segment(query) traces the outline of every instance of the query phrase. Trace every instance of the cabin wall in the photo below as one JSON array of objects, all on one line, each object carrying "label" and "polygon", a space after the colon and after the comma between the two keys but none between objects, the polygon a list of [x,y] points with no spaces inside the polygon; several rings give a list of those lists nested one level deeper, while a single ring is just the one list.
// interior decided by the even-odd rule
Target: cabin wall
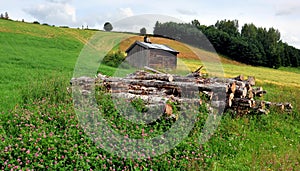
[{"label": "cabin wall", "polygon": [[133,66],[138,68],[142,68],[145,66],[147,66],[158,69],[160,68],[163,69],[176,69],[177,63],[177,54],[175,53],[171,53],[163,50],[155,49],[145,49],[145,48],[138,45],[135,45],[128,53],[126,59],[126,61]]},{"label": "cabin wall", "polygon": [[176,54],[171,53],[166,51],[154,49],[151,49],[149,59],[149,67],[157,68],[168,69],[175,69],[177,64],[177,58]]},{"label": "cabin wall", "polygon": [[128,52],[126,59],[127,62],[133,66],[139,68],[143,68],[145,66],[149,66],[149,63],[148,58],[150,51],[140,46],[137,45],[131,49],[130,52]]}]

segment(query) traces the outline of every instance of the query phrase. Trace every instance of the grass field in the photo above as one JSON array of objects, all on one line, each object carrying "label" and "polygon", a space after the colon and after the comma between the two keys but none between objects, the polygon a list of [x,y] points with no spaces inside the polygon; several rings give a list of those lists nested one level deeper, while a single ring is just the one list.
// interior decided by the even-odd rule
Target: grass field
[{"label": "grass field", "polygon": [[[170,151],[159,156],[147,159],[127,159],[112,155],[98,147],[83,130],[74,110],[72,96],[67,90],[78,57],[82,53],[84,46],[96,32],[89,30],[85,30],[62,28],[10,21],[0,20],[0,39],[1,43],[0,52],[0,112],[0,169],[6,170],[27,168],[36,170],[40,169],[89,170],[183,170],[300,170],[300,107],[299,103],[300,97],[300,69],[294,68],[281,68],[277,70],[268,68],[248,66],[222,57],[218,60],[215,54],[199,50],[190,51],[188,47],[174,41],[161,39],[152,40],[159,42],[163,41],[183,52],[180,57],[180,61],[192,71],[201,65],[205,65],[204,72],[217,70],[221,65],[226,77],[233,77],[241,74],[255,76],[258,84],[269,92],[263,99],[279,102],[291,102],[295,108],[293,112],[288,114],[274,110],[268,115],[235,118],[225,115],[215,133],[208,142],[200,145],[197,140],[200,134],[206,114],[205,109],[200,109],[197,124],[187,138]],[[114,109],[110,100],[99,96],[104,102],[100,105],[102,110],[106,110],[105,116],[118,131],[126,130],[130,136],[140,136],[142,131],[153,131],[159,135],[162,130],[161,125],[148,126],[132,124],[123,118],[118,119],[118,114]],[[109,75],[114,75],[117,69],[102,64],[98,70]],[[100,37],[109,36],[119,38],[121,33],[109,33],[100,31],[96,33]],[[128,43],[124,42],[119,45],[124,49]],[[195,55],[201,56],[202,61],[196,60]],[[136,39],[132,38],[125,41],[132,42]],[[105,43],[113,45],[114,40]],[[124,74],[126,70],[118,70]],[[102,47],[92,47],[101,49]]]}]

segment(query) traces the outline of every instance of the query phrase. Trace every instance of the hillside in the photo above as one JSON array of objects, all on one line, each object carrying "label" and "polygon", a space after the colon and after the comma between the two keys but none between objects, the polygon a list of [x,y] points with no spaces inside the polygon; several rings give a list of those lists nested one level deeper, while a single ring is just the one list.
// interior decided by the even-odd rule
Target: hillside
[{"label": "hillside", "polygon": [[[77,59],[82,49],[92,35],[96,33],[96,31],[54,27],[43,25],[10,21],[0,20],[0,39],[2,43],[1,52],[1,74],[1,79],[0,87],[3,95],[0,99],[2,105],[1,109],[12,109],[16,103],[21,103],[22,86],[23,87],[33,83],[41,82],[50,75],[55,75],[68,76],[66,79],[70,78]],[[282,90],[292,88],[299,88],[300,76],[298,69],[292,69],[284,68],[277,70],[261,67],[254,67],[236,62],[215,54],[201,50],[193,51],[187,46],[177,41],[162,38],[152,37],[150,41],[157,43],[166,44],[180,52],[179,57],[184,64],[193,71],[200,65],[204,64],[197,59],[201,58],[201,60],[208,61],[213,59],[220,60],[226,77],[233,77],[240,74],[255,76],[258,82],[263,85],[267,84],[279,86]],[[124,51],[136,40],[143,40],[143,36],[136,36],[132,35],[129,39],[125,39],[120,45],[120,49]],[[296,102],[295,107],[300,102],[296,99],[292,99],[287,97],[282,100]],[[97,32],[97,36],[114,34],[105,32]],[[276,94],[285,97],[290,93],[276,92]],[[292,93],[299,97],[298,91]]]},{"label": "hillside", "polygon": [[[33,82],[41,81],[49,75],[62,75],[71,77],[74,66],[79,55],[82,49],[92,35],[96,33],[95,31],[87,30],[64,28],[10,21],[0,20],[0,39],[3,44],[1,50],[1,72],[6,74],[1,74],[1,82],[0,87],[4,95],[0,99],[2,105],[1,109],[12,109],[16,103],[20,103],[21,87],[27,86]],[[259,83],[264,84],[269,84],[279,86],[283,89],[291,87],[299,87],[300,77],[299,70],[284,68],[277,70],[261,67],[254,67],[236,62],[209,52],[201,50],[193,51],[188,47],[180,42],[168,39],[151,37],[151,41],[157,43],[166,44],[180,52],[179,57],[184,64],[192,70],[195,70],[198,66],[202,64],[198,57],[205,61],[213,60],[220,60],[226,77],[233,77],[240,74],[255,76]],[[125,39],[120,45],[120,49],[124,51],[136,40],[143,40],[143,37],[131,35],[129,39]],[[105,35],[109,35],[114,33],[101,32],[97,32],[97,36]],[[288,98],[284,98],[283,101],[292,101]],[[291,100],[298,104],[299,101]],[[286,92],[282,94],[286,97]],[[276,93],[279,95],[280,91]]]},{"label": "hillside", "polygon": [[[240,74],[255,76],[257,81],[257,86],[262,86],[269,92],[262,99],[278,102],[291,102],[296,109],[290,113],[284,113],[273,109],[269,115],[253,116],[247,116],[239,118],[233,118],[229,115],[224,116],[216,131],[209,141],[203,144],[197,143],[207,115],[207,110],[200,107],[197,122],[193,130],[186,139],[170,151],[164,154],[146,159],[132,159],[115,156],[97,146],[97,145],[85,131],[79,117],[75,112],[72,95],[67,89],[69,85],[77,59],[86,45],[90,48],[89,40],[96,33],[101,43],[102,37],[119,39],[121,33],[107,32],[56,27],[4,20],[0,20],[0,39],[1,43],[0,52],[0,113],[0,169],[7,170],[14,169],[53,170],[63,169],[70,170],[114,170],[175,170],[240,170],[299,170],[300,154],[300,112],[300,85],[300,71],[295,68],[281,68],[277,70],[263,67],[255,67],[243,64],[221,57],[222,66],[226,77],[234,77]],[[123,135],[128,137],[143,136],[147,134],[162,134],[170,123],[162,121],[163,126],[156,123],[150,126],[134,124],[120,116],[116,110],[114,104],[109,96],[104,96],[101,92],[96,95],[101,110],[105,110],[105,116],[108,121],[112,122],[110,126]],[[176,41],[153,37],[152,42],[167,44],[181,52],[179,60],[192,70],[205,64],[204,69],[215,67],[215,63],[205,61],[218,61],[217,55],[212,53],[197,49],[190,50],[186,45]],[[130,38],[126,39],[117,46],[124,50],[132,42],[143,38],[132,34],[122,34]],[[101,72],[112,75],[116,68],[102,66]],[[106,45],[115,41],[115,39],[100,45]],[[203,61],[196,60],[199,55]],[[142,108],[137,101],[136,106]],[[94,120],[87,115],[87,119]]]},{"label": "hillside", "polygon": [[25,89],[30,88],[32,84],[41,84],[50,76],[58,78],[61,77],[66,77],[70,78],[78,55],[83,46],[88,40],[92,36],[93,32],[74,29],[60,28],[48,26],[10,21],[0,20],[0,34],[1,46],[0,51],[1,65],[0,87],[2,96],[0,98],[1,107],[0,110],[8,110],[13,108],[18,103],[22,103],[21,95]]}]

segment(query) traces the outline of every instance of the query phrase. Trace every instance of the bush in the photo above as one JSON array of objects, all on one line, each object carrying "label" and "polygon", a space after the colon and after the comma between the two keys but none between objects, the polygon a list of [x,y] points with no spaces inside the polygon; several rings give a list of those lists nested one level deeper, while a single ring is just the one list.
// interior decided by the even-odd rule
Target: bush
[{"label": "bush", "polygon": [[34,21],[33,24],[41,24],[37,21]]},{"label": "bush", "polygon": [[104,58],[102,62],[103,64],[114,67],[118,67],[125,59],[125,54],[123,52],[119,51],[115,52],[116,51],[111,51],[113,52],[109,52]]}]

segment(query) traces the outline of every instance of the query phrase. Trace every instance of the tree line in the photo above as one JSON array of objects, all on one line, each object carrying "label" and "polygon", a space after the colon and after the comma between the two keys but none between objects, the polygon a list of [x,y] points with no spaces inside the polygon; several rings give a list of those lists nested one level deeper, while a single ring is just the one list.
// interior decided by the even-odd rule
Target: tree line
[{"label": "tree line", "polygon": [[300,67],[300,50],[284,42],[282,42],[280,33],[277,29],[258,27],[253,24],[244,24],[240,32],[239,28],[239,24],[238,20],[224,20],[218,21],[213,25],[208,26],[200,24],[199,20],[194,20],[190,23],[178,23],[170,22],[164,23],[156,22],[154,29],[154,34],[169,37],[200,48],[211,51],[214,49],[219,53],[237,61],[256,66],[263,66],[273,68],[279,68],[280,66],[291,67]]},{"label": "tree line", "polygon": [[0,19],[9,19],[8,13],[6,11],[3,15],[3,13],[0,14]]}]

